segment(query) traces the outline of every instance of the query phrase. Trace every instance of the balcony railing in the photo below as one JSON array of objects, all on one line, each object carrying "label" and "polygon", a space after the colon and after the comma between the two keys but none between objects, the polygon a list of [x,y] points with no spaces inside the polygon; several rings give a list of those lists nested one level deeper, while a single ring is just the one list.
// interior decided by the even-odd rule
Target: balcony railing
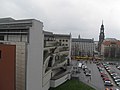
[{"label": "balcony railing", "polygon": [[44,40],[44,47],[50,47],[55,46],[55,41],[48,41]]},{"label": "balcony railing", "polygon": [[60,52],[65,51],[69,51],[69,47],[64,47],[59,49]]},{"label": "balcony railing", "polygon": [[50,83],[51,87],[56,87],[63,83],[67,80],[71,78],[71,72],[70,74],[71,68],[66,69],[68,70],[64,70],[64,69],[59,72],[52,77]]},{"label": "balcony railing", "polygon": [[52,69],[56,69],[63,66],[63,65],[67,64],[67,58],[62,58],[60,59],[55,61],[54,65],[53,65]]}]

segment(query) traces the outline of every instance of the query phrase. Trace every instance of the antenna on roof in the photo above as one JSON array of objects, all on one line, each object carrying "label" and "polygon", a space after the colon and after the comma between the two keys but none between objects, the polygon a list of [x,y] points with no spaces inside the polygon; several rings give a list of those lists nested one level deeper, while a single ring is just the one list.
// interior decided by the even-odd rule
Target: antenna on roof
[{"label": "antenna on roof", "polygon": [[103,18],[102,20],[102,26],[103,24]]}]

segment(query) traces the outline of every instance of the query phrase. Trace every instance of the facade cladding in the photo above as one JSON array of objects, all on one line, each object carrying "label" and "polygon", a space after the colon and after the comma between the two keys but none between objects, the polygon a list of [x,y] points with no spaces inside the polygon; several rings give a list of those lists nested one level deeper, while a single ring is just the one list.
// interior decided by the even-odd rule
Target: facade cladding
[{"label": "facade cladding", "polygon": [[0,74],[1,72],[0,77],[0,90],[16,90],[15,87],[15,81],[16,83],[15,79],[16,80],[15,76],[16,70],[15,71],[16,67],[16,60],[15,62],[16,58],[16,46],[14,45],[0,44]]}]

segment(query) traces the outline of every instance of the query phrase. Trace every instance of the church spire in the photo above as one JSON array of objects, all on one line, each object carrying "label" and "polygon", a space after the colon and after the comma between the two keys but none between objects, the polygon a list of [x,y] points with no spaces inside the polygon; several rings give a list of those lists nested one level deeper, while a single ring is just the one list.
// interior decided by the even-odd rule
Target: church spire
[{"label": "church spire", "polygon": [[101,45],[105,37],[104,32],[104,28],[103,21],[102,19],[102,24],[100,29],[99,40],[98,51],[101,51]]},{"label": "church spire", "polygon": [[103,24],[103,19],[102,21],[102,26]]}]

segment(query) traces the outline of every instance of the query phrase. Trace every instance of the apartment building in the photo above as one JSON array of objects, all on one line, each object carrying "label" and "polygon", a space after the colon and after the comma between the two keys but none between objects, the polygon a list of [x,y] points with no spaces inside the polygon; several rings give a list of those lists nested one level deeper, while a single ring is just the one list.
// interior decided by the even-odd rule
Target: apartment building
[{"label": "apartment building", "polygon": [[120,58],[120,41],[114,38],[106,38],[101,45],[101,56],[103,56],[105,58]]},{"label": "apartment building", "polygon": [[[12,18],[4,18],[0,19],[0,58],[1,62],[0,63],[0,67],[1,73],[3,73],[0,78],[0,90],[10,90],[47,90],[51,87],[55,87],[61,84],[70,78],[70,59],[69,54],[70,50],[70,46],[61,46],[60,47],[59,42],[57,42],[55,37],[53,33],[43,31],[43,24],[42,22],[35,19],[16,20]],[[69,34],[69,40],[72,38]],[[70,45],[70,41],[69,44]]]}]

